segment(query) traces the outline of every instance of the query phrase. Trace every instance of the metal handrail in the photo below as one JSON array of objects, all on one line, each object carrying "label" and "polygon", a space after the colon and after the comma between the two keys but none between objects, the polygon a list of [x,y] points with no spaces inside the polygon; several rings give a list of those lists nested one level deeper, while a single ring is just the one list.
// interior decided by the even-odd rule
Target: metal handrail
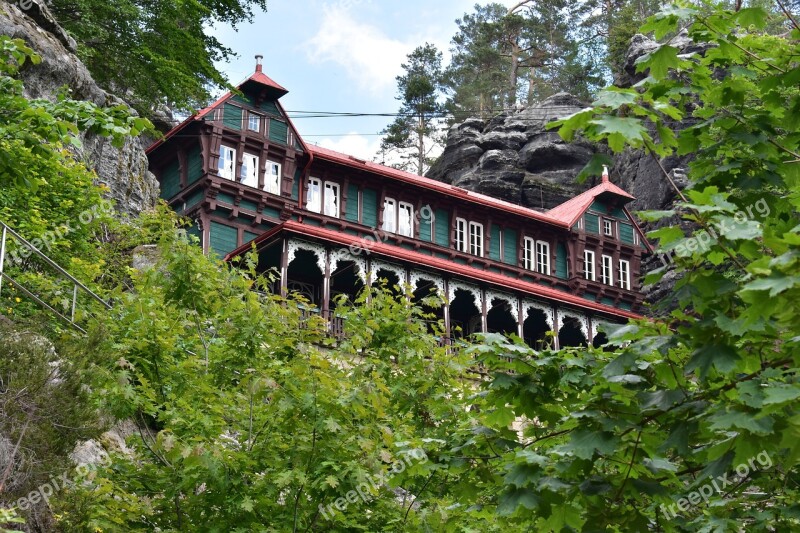
[{"label": "metal handrail", "polygon": [[[105,308],[109,310],[113,307],[81,282],[6,224],[0,221],[2,232],[0,236],[0,293],[2,289],[2,281],[6,280],[34,301],[83,333],[87,333],[75,321],[76,304],[79,293],[79,289],[96,301],[102,304]],[[13,237],[26,248],[43,260],[46,264],[52,268],[63,278],[72,283],[73,287],[71,309],[69,318],[48,304],[40,297],[24,287],[5,272],[5,261],[9,236]]]}]

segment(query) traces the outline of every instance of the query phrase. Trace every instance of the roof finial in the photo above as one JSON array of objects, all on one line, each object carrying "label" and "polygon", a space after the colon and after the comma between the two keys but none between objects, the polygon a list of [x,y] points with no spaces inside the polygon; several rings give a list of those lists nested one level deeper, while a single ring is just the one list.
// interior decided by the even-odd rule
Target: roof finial
[{"label": "roof finial", "polygon": [[256,56],[255,54],[256,64],[256,72],[262,72],[262,65],[263,55],[259,54],[257,54]]},{"label": "roof finial", "polygon": [[609,182],[609,176],[608,167],[605,165],[603,165],[602,180],[603,183]]}]

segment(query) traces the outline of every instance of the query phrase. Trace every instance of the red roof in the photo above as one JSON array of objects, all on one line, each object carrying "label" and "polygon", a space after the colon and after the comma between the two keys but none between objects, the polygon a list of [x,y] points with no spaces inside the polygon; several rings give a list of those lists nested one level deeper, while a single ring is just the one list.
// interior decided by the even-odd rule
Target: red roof
[{"label": "red roof", "polygon": [[290,92],[266,75],[259,69],[260,65],[258,65],[257,70],[246,80],[239,85],[239,87],[245,83],[251,81],[259,84],[264,85],[281,92],[284,94]]},{"label": "red roof", "polygon": [[431,190],[491,207],[498,208],[510,213],[553,225],[569,228],[570,225],[549,215],[525,207],[451,185],[414,174],[372,162],[362,160],[349,155],[315,145],[308,145],[309,149],[314,156],[323,159],[378,174]]},{"label": "red roof", "polygon": [[[191,116],[164,134],[164,136],[146,149],[145,153],[149,154],[191,123],[198,121],[222,103],[230,98],[234,95],[229,91],[210,105]],[[247,79],[237,85],[237,89],[239,89],[248,82],[252,82],[263,85],[280,93],[279,97],[285,95],[288,91],[266,75],[261,70],[261,65],[258,65],[256,71]]]},{"label": "red roof", "polygon": [[635,198],[620,188],[609,181],[602,181],[600,184],[565,202],[546,212],[547,215],[566,224],[570,227],[576,222],[591,205],[597,197],[606,194],[612,194],[623,198],[626,203],[635,199]]},{"label": "red roof", "polygon": [[[572,306],[631,319],[642,319],[641,315],[614,307],[590,301],[566,292],[464,265],[381,242],[371,242],[368,253],[375,253],[418,265],[452,273],[470,280],[495,284],[510,289],[568,304]],[[354,236],[325,228],[307,225],[290,219],[273,228],[228,254],[224,259],[227,261],[250,250],[253,243],[257,245],[269,239],[281,231],[288,231],[298,234],[321,239],[344,246],[351,246],[354,242]]]}]

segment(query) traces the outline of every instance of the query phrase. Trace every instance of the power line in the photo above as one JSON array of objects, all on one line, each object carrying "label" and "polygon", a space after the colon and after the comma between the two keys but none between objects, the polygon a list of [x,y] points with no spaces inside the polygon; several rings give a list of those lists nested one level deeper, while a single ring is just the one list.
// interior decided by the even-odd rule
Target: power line
[{"label": "power line", "polygon": [[[378,113],[356,112],[318,111],[292,110],[284,110],[289,119],[316,118],[350,118],[373,117],[380,117],[389,118],[406,116],[411,117],[416,116],[408,113],[388,113],[384,112]],[[481,113],[485,113],[498,114],[502,112],[517,111],[514,109],[506,109],[475,110],[461,110],[457,111],[458,115],[464,115],[468,117]],[[453,117],[453,113],[446,111],[425,113],[426,116],[433,118],[444,118]],[[561,105],[559,106],[548,106],[539,109],[553,110],[558,109],[567,109],[574,110],[577,106],[569,106]],[[220,120],[213,117],[204,117],[197,120],[210,121]],[[180,124],[184,120],[175,120],[166,122],[174,124]],[[260,116],[259,118],[265,120],[270,117]]]}]

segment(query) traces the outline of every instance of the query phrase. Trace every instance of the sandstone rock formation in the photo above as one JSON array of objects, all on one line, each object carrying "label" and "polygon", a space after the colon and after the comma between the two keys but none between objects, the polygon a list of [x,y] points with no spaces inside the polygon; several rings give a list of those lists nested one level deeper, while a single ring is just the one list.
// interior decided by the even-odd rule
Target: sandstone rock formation
[{"label": "sandstone rock formation", "polygon": [[474,118],[453,126],[448,133],[446,149],[429,173],[429,177],[536,209],[546,210],[575,195],[582,188],[575,183],[575,177],[599,147],[586,142],[564,143],[555,132],[546,130],[545,125],[553,119],[565,117],[586,107],[585,103],[566,93],[559,93],[539,104],[512,114],[501,114],[487,122]]},{"label": "sandstone rock formation", "polygon": [[[545,125],[550,121],[570,115],[590,105],[566,93],[560,93],[517,113],[499,115],[488,121],[472,118],[450,127],[445,150],[426,176],[542,211],[549,209],[595,185],[599,177],[579,185],[575,178],[594,153],[611,153],[606,146],[578,139],[571,143],[564,142],[554,130],[546,130]],[[633,211],[670,209],[674,203],[676,193],[662,172],[658,161],[643,151],[630,149],[614,156],[610,179],[637,198],[628,207]],[[636,59],[658,48],[658,43],[642,35],[635,35],[627,52],[623,75],[615,81],[618,86],[629,87],[644,79],[644,74],[636,72]],[[669,157],[659,161],[680,189],[687,185],[685,171],[689,160],[684,157]],[[677,47],[682,55],[705,52],[709,45],[695,43],[683,32],[671,40],[670,44]],[[656,286],[645,288],[648,302],[657,302],[669,294],[674,283],[674,275],[670,273]],[[652,256],[642,265],[646,272],[664,266],[659,256]],[[660,221],[657,225],[641,224],[646,231],[663,225],[679,224],[677,219]]]},{"label": "sandstone rock formation", "polygon": [[[65,87],[71,91],[73,98],[89,101],[101,106],[123,104],[120,99],[103,91],[94,81],[86,67],[75,55],[76,43],[57,23],[42,0],[27,0],[23,3],[12,4],[4,2],[0,8],[0,34],[22,39],[42,58],[40,65],[27,65],[20,71],[28,97],[52,99]],[[148,170],[148,163],[144,151],[149,141],[142,139],[131,139],[120,148],[113,147],[107,139],[93,135],[84,135],[83,146],[78,156],[97,172],[98,180],[109,187],[109,196],[116,201],[118,212],[123,216],[133,216],[154,205],[159,195],[158,184],[155,178]]]}]

